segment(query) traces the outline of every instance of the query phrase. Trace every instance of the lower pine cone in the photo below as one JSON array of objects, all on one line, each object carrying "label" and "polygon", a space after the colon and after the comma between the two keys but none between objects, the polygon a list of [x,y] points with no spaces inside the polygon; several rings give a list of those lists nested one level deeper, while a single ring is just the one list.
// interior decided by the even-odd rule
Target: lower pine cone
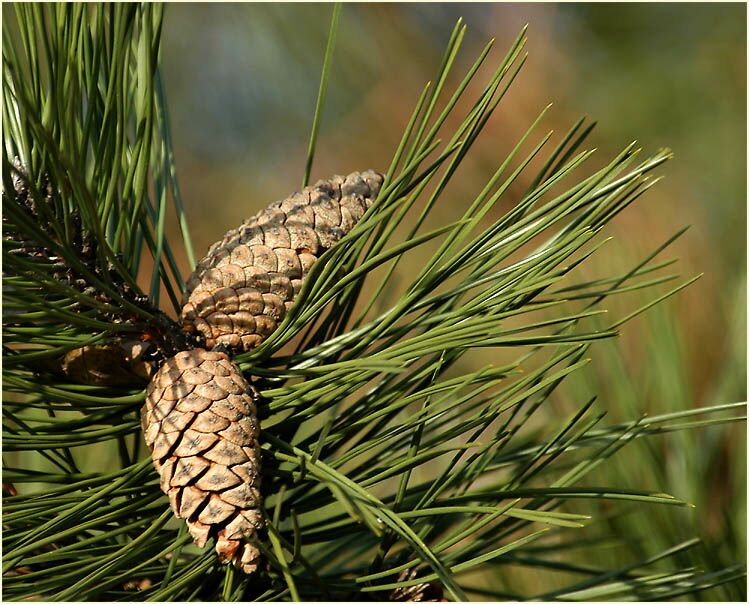
[{"label": "lower pine cone", "polygon": [[141,411],[141,421],[145,438],[160,478],[161,489],[166,493],[176,517],[184,519],[196,544],[202,548],[210,537],[215,538],[217,555],[222,563],[232,563],[248,574],[256,570],[260,554],[259,549],[245,540],[264,527],[260,504],[260,450],[258,442],[259,430],[253,389],[236,366],[225,353],[196,349],[179,353],[165,362],[152,379],[147,389],[146,401]]}]

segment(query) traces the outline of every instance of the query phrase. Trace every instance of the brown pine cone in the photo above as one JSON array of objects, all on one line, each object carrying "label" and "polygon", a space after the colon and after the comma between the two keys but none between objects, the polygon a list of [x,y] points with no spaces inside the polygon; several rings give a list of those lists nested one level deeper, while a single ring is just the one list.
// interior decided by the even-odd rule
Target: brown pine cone
[{"label": "brown pine cone", "polygon": [[253,396],[254,392],[237,367],[225,353],[196,349],[181,352],[165,362],[150,382],[145,403],[141,411],[141,419],[145,440],[151,450],[154,464],[161,478],[161,488],[168,496],[175,515],[185,520],[189,530],[198,547],[203,547],[209,537],[215,537],[219,560],[224,563],[232,562],[248,574],[256,570],[260,553],[257,547],[243,541],[264,526],[260,509],[260,450],[258,442],[259,428]]},{"label": "brown pine cone", "polygon": [[324,251],[331,247],[353,228],[379,193],[383,180],[382,175],[370,170],[320,181],[281,201],[270,205],[267,209],[226,234],[222,240],[214,244],[199,263],[187,284],[181,317],[185,330],[191,331],[195,329],[203,335],[209,348],[221,344],[246,351],[260,344],[281,322],[302,286],[303,280],[312,265]]},{"label": "brown pine cone", "polygon": [[131,385],[139,381],[147,381],[154,370],[153,364],[145,359],[146,353],[150,348],[150,344],[139,340],[134,340],[115,343],[86,346],[74,349],[62,356],[42,363],[43,367],[79,383],[100,386]]}]

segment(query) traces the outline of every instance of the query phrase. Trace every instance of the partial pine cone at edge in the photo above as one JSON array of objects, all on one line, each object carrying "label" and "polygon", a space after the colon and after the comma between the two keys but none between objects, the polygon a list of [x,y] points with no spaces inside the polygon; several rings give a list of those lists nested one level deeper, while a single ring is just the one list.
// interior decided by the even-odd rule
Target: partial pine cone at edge
[{"label": "partial pine cone at edge", "polygon": [[140,413],[145,442],[151,450],[153,462],[160,476],[161,489],[166,493],[176,516],[186,521],[189,531],[198,547],[204,547],[210,537],[215,538],[219,560],[224,563],[233,563],[248,574],[256,570],[260,551],[244,539],[253,535],[264,526],[261,512],[259,428],[253,390],[238,368],[225,353],[197,349],[181,352],[166,361],[152,379],[147,389],[146,401]]},{"label": "partial pine cone at edge", "polygon": [[236,350],[247,351],[259,345],[282,321],[300,290],[306,275],[320,255],[339,241],[354,227],[378,195],[384,178],[374,170],[323,180],[270,206],[235,229],[227,232],[223,239],[215,243],[199,263],[187,284],[181,318],[184,328],[189,331],[196,330],[205,337],[207,348],[222,344]]}]

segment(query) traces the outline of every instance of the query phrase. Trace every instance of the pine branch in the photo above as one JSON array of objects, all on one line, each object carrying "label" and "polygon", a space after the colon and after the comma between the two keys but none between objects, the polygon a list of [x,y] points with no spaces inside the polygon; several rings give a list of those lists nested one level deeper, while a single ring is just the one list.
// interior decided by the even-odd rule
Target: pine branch
[{"label": "pine branch", "polygon": [[[583,177],[577,175],[596,155],[584,148],[592,127],[580,119],[551,151],[552,134],[539,132],[547,106],[478,190],[458,221],[425,230],[432,212],[524,65],[525,28],[476,94],[469,92],[489,58],[490,41],[463,77],[452,73],[467,29],[458,21],[435,77],[419,96],[373,206],[351,231],[314,264],[288,316],[261,346],[234,359],[261,390],[264,512],[268,530],[253,539],[265,562],[251,577],[218,564],[213,548],[198,549],[172,514],[144,447],[138,412],[144,401],[144,378],[166,358],[197,343],[166,315],[161,289],[177,312],[185,286],[176,263],[175,246],[183,244],[191,266],[195,261],[175,170],[164,91],[158,67],[163,8],[157,5],[16,5],[16,20],[3,31],[3,304],[4,597],[8,599],[229,600],[465,597],[587,599],[676,598],[742,578],[742,568],[695,570],[680,562],[692,540],[619,568],[578,564],[571,553],[605,512],[582,504],[633,505],[644,514],[658,506],[677,509],[690,503],[657,490],[599,482],[599,469],[654,436],[744,420],[745,405],[721,405],[608,424],[595,399],[579,398],[571,415],[555,425],[542,421],[559,386],[580,374],[603,342],[615,338],[627,321],[686,286],[660,256],[683,230],[624,272],[583,279],[578,270],[593,255],[606,253],[602,230],[657,182],[651,174],[672,156],[666,149],[642,160],[634,143]],[[142,374],[118,383],[66,369],[83,350],[106,350],[110,359],[131,340],[151,345]],[[565,588],[543,594],[517,594],[473,584],[469,570],[506,570],[511,564],[574,575]],[[304,179],[313,163],[339,9],[334,11]],[[463,362],[472,351],[501,348],[508,362],[468,370]],[[603,304],[634,290],[650,298],[610,319]],[[404,257],[420,258],[420,271],[402,276],[403,294],[391,300],[393,279]],[[168,212],[175,211],[182,242],[168,241],[165,226]],[[447,123],[470,94],[475,95],[454,130]],[[135,371],[135,354],[122,355],[127,371]],[[519,198],[512,193],[522,181],[531,183]],[[543,166],[529,174],[535,159]]]}]

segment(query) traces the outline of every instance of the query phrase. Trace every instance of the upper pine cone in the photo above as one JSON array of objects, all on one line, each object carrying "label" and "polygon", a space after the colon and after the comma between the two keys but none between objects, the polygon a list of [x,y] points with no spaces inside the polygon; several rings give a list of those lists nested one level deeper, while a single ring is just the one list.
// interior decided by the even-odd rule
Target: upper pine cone
[{"label": "upper pine cone", "polygon": [[322,180],[283,200],[272,204],[264,211],[247,220],[238,228],[227,232],[223,239],[212,245],[207,254],[198,264],[187,284],[181,317],[185,330],[197,329],[205,338],[207,347],[211,348],[219,344],[246,351],[258,345],[276,328],[290,308],[310,268],[322,253],[343,238],[361,218],[377,196],[384,178],[373,170]]}]

